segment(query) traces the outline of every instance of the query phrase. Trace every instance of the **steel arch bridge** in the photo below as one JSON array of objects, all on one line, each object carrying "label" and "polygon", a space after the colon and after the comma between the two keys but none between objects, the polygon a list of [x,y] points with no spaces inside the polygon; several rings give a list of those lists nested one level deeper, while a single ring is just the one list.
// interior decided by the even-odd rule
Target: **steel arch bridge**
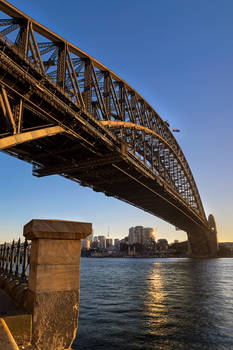
[{"label": "steel arch bridge", "polygon": [[207,220],[196,184],[189,166],[181,149],[167,124],[149,104],[131,86],[102,64],[87,54],[26,15],[7,2],[2,0],[0,6],[2,13],[0,21],[0,150],[31,163],[33,167],[33,174],[37,177],[58,174],[111,196],[118,198],[161,218],[187,232],[193,255],[200,256],[209,256],[215,254],[217,247],[216,230],[213,217]]}]

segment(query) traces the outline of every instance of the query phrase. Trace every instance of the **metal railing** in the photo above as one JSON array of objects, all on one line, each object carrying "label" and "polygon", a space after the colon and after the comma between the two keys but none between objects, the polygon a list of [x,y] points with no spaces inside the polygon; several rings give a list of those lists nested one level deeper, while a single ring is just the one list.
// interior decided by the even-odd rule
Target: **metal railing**
[{"label": "metal railing", "polygon": [[4,275],[9,276],[22,281],[27,281],[29,273],[30,255],[30,245],[26,239],[21,243],[20,237],[17,243],[13,240],[12,244],[6,243],[0,245],[0,272]]}]

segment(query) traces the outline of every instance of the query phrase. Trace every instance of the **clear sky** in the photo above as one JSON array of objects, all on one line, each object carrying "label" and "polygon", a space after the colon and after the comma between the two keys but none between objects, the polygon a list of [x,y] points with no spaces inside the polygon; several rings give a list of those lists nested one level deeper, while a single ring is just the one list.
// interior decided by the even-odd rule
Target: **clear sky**
[{"label": "clear sky", "polygon": [[[175,135],[189,163],[199,190],[207,216],[211,213],[216,217],[220,241],[233,241],[233,117],[233,0],[227,0],[92,0],[71,0],[67,1],[43,0],[38,1],[24,0],[12,0],[11,3],[44,25],[57,33],[103,63],[131,85],[153,106],[163,119],[168,120],[172,127],[182,130]],[[2,241],[16,238],[22,233],[23,225],[33,218],[63,219],[92,222],[95,234],[107,234],[109,228],[111,237],[122,237],[128,234],[128,227],[138,225],[156,227],[158,238],[167,238],[170,242],[176,239],[185,240],[187,235],[157,218],[120,201],[110,198],[57,176],[38,179],[32,176],[30,165],[0,153],[0,177],[1,189],[0,212],[0,236]]]}]

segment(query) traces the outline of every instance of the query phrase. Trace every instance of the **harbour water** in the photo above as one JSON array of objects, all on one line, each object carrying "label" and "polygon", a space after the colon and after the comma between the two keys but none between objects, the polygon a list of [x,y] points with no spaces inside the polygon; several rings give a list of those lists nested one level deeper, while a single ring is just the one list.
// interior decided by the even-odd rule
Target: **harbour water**
[{"label": "harbour water", "polygon": [[109,350],[117,349],[124,350],[150,349],[161,350],[190,350],[194,349],[207,350],[233,350],[233,259],[209,259],[203,260],[181,259],[121,259],[81,258],[81,290],[79,324],[78,333],[73,345],[73,349],[92,350],[104,349]]}]

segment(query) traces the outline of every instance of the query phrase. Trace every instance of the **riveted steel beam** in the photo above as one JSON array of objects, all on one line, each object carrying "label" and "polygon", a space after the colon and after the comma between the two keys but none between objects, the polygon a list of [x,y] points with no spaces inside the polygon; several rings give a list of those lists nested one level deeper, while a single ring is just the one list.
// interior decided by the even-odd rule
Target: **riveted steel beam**
[{"label": "riveted steel beam", "polygon": [[53,126],[55,127],[50,127],[39,129],[33,131],[25,132],[17,134],[0,139],[0,150],[3,150],[11,148],[23,143],[34,141],[41,138],[46,137],[48,137],[63,133],[65,132],[65,130],[59,126]]},{"label": "riveted steel beam", "polygon": [[122,157],[119,155],[109,155],[104,157],[95,159],[91,158],[81,162],[68,162],[64,164],[60,165],[40,168],[34,170],[34,175],[39,177],[44,176],[69,172],[85,172],[86,170],[90,170],[98,168],[108,164],[116,163],[122,161]]},{"label": "riveted steel beam", "polygon": [[84,80],[84,87],[83,98],[85,106],[85,111],[86,109],[87,113],[91,114],[91,109],[92,91],[92,74],[91,61],[90,59],[86,59],[85,61]]},{"label": "riveted steel beam", "polygon": [[58,57],[57,70],[57,77],[56,81],[59,86],[63,89],[65,89],[66,73],[66,61],[67,45],[62,43],[62,44],[59,45]]},{"label": "riveted steel beam", "polygon": [[[52,62],[44,64],[41,58],[42,52],[41,48],[46,50],[54,45],[59,47],[58,62],[54,59],[53,65],[57,65],[57,69],[53,72],[48,73],[48,80],[32,87],[32,96],[38,98],[38,108],[45,100],[53,106],[63,103],[62,110],[62,116],[69,114],[76,115],[77,119],[88,120],[88,126],[93,135],[93,129],[98,128],[94,121],[103,119],[108,120],[124,121],[126,117],[134,124],[149,129],[159,135],[165,142],[157,142],[153,136],[145,130],[134,129],[129,134],[122,126],[114,133],[105,126],[98,130],[98,138],[102,140],[106,139],[105,135],[109,132],[119,141],[128,141],[134,155],[138,157],[138,162],[144,162],[143,166],[147,168],[149,158],[156,165],[151,167],[155,172],[159,169],[159,173],[170,183],[175,181],[178,195],[181,188],[183,193],[188,181],[189,190],[185,194],[188,202],[195,201],[199,214],[205,219],[205,214],[197,188],[190,169],[181,149],[167,125],[153,108],[131,86],[102,64],[84,52],[29,17],[5,1],[0,1],[0,9],[13,18],[11,23],[5,23],[9,28],[5,30],[7,40],[7,33],[13,29],[12,25],[20,23],[20,30],[15,45],[20,54],[16,60],[14,68],[23,64],[24,70],[21,76],[25,77],[30,69],[30,80],[33,75],[31,61],[35,61],[35,66],[45,75]],[[3,104],[2,113],[6,115],[10,126],[17,132],[21,131],[16,111],[18,101],[14,105],[11,114],[2,93]],[[8,51],[12,49],[12,44],[0,36],[0,46]],[[77,69],[71,66],[74,61],[85,62],[85,70]],[[49,94],[48,82],[52,79],[58,84],[59,90],[50,85],[53,95]],[[79,122],[72,121],[68,128],[76,129],[73,133],[80,136],[77,126]],[[36,33],[44,37],[48,44],[37,44]],[[1,51],[0,67],[7,67],[8,62],[3,64],[2,59],[5,51]],[[71,96],[76,96],[76,105],[74,106]],[[28,59],[28,51],[30,47],[32,58]],[[174,151],[175,157],[171,157],[170,148]],[[98,79],[104,73],[104,82]],[[185,178],[183,178],[183,169],[181,163],[185,170]],[[70,114],[70,110],[74,107],[75,112]],[[67,79],[69,86],[65,86]],[[96,148],[92,143],[92,149]],[[20,57],[25,58],[23,62]]]},{"label": "riveted steel beam", "polygon": [[6,90],[5,89],[3,85],[1,88],[2,96],[0,100],[0,101],[4,115],[5,115],[6,118],[7,116],[9,121],[14,134],[16,133],[16,126],[14,117],[7,94]]},{"label": "riveted steel beam", "polygon": [[18,37],[18,40],[16,44],[20,54],[25,58],[27,58],[28,54],[29,35],[29,32],[30,22],[26,19],[21,22],[21,24],[20,29]]}]

